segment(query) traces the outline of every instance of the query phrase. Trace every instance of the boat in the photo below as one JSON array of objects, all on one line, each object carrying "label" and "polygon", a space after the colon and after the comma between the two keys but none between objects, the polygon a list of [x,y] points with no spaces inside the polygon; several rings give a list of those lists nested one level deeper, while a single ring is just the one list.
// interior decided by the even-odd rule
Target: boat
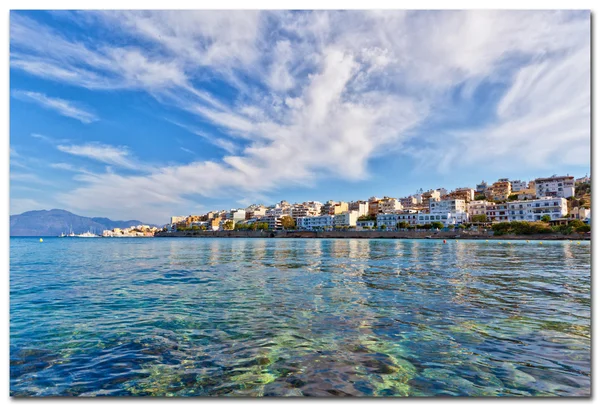
[{"label": "boat", "polygon": [[85,238],[92,238],[99,237],[99,236],[95,234],[90,232],[91,231],[87,231],[87,232],[80,234],[74,235],[74,237]]},{"label": "boat", "polygon": [[61,235],[59,237],[63,238],[66,237],[74,237],[76,236],[74,232],[73,233],[72,228],[71,226],[69,234],[65,234],[64,232],[61,232]]}]

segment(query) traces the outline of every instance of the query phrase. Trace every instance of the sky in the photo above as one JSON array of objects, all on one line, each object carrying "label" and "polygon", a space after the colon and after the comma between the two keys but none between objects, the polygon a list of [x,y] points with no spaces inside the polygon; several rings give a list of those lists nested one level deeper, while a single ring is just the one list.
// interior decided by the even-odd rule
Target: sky
[{"label": "sky", "polygon": [[580,176],[590,173],[590,73],[590,12],[581,11],[10,11],[10,213],[59,207],[80,215],[163,224],[171,217],[263,203],[367,199],[372,196],[405,197],[418,189],[472,187],[483,179],[490,183],[500,178],[528,180],[558,174]]}]

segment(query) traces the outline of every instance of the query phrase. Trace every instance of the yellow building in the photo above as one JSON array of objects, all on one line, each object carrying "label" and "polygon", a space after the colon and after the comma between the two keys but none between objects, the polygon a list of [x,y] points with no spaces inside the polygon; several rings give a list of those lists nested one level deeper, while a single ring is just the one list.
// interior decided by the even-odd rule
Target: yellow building
[{"label": "yellow building", "polygon": [[485,193],[487,199],[499,201],[508,199],[509,195],[510,195],[512,190],[510,181],[504,180],[500,180],[496,182],[489,187],[488,187]]}]

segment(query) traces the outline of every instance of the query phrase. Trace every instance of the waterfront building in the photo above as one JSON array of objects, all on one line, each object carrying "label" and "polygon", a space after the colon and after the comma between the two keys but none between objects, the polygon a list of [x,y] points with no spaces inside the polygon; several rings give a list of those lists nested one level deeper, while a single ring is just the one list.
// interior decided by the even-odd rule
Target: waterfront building
[{"label": "waterfront building", "polygon": [[227,213],[226,218],[228,220],[232,220],[234,224],[235,224],[246,219],[246,211],[243,209],[232,209]]},{"label": "waterfront building", "polygon": [[550,216],[551,221],[568,216],[569,213],[566,199],[559,197],[545,197],[540,199],[521,201],[509,202],[508,205],[508,221],[540,221],[543,216],[546,215]]},{"label": "waterfront building", "polygon": [[348,211],[348,203],[346,202],[337,202],[330,200],[327,203],[322,206],[321,210],[321,214],[324,215],[334,215],[339,214],[345,211]]},{"label": "waterfront building", "polygon": [[485,194],[487,198],[491,200],[500,201],[508,199],[509,195],[510,195],[512,190],[510,181],[507,179],[501,179],[491,185],[487,188]]},{"label": "waterfront building", "polygon": [[267,224],[269,230],[282,230],[281,219],[284,216],[278,215],[266,215],[259,220],[259,222],[263,223],[263,222]]},{"label": "waterfront building", "polygon": [[486,207],[486,214],[488,221],[493,222],[504,222],[509,221],[509,208],[508,203],[498,203],[493,205]]},{"label": "waterfront building", "polygon": [[573,176],[557,176],[555,175],[548,178],[539,178],[535,179],[536,197],[540,198],[543,197],[560,197],[567,198],[575,195],[575,181]]},{"label": "waterfront building", "polygon": [[355,227],[357,223],[358,215],[358,211],[348,211],[341,213],[334,215],[334,227]]},{"label": "waterfront building", "polygon": [[297,226],[299,229],[312,230],[332,230],[334,226],[334,220],[335,216],[327,214],[327,215],[314,216],[310,217],[302,217],[297,219]]},{"label": "waterfront building", "polygon": [[376,222],[373,220],[358,220],[357,223],[356,229],[360,231],[366,229],[367,226],[368,228],[369,229],[374,229],[375,227]]}]

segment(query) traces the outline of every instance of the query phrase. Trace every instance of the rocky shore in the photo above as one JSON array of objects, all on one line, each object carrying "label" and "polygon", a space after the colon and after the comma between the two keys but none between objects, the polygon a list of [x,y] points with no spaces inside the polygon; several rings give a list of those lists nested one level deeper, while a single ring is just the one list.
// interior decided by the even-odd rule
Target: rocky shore
[{"label": "rocky shore", "polygon": [[192,238],[310,238],[341,238],[364,239],[436,239],[489,240],[590,240],[592,235],[575,233],[567,236],[559,233],[526,235],[509,235],[495,236],[491,233],[479,232],[441,232],[405,231],[323,231],[319,232],[313,231],[215,231],[211,232],[201,231],[183,231],[179,232],[159,232],[154,237],[168,237],[173,238],[177,237]]}]

